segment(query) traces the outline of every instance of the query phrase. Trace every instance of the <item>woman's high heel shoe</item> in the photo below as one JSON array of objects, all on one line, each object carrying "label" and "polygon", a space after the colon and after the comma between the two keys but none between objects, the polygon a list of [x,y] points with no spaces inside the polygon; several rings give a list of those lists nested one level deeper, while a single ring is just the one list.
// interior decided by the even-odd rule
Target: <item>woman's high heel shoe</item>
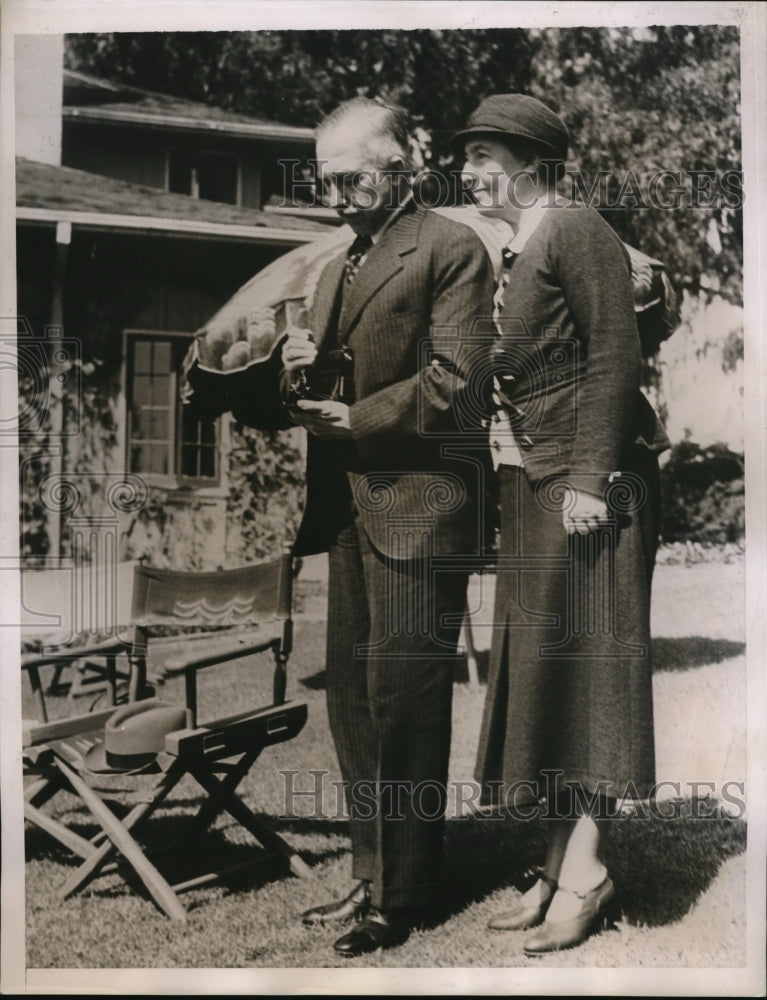
[{"label": "woman's high heel shoe", "polygon": [[498,913],[490,919],[487,926],[492,930],[520,930],[532,928],[541,923],[557,888],[557,882],[541,871],[538,876],[541,883],[541,894],[544,898],[538,903],[534,905],[524,905],[520,900],[513,910]]},{"label": "woman's high heel shoe", "polygon": [[524,944],[525,955],[534,956],[579,945],[600,926],[609,926],[618,916],[618,903],[615,887],[608,875],[601,884],[589,892],[583,893],[561,888],[558,891],[571,893],[582,901],[580,912],[574,918],[558,921],[545,921],[538,929]]}]

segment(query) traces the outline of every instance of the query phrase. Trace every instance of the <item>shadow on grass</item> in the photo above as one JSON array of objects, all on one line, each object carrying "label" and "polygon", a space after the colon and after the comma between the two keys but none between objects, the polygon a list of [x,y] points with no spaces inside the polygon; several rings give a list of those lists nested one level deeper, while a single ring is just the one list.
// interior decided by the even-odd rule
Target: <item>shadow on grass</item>
[{"label": "shadow on grass", "polygon": [[[620,894],[624,921],[637,926],[664,926],[681,920],[708,889],[724,861],[746,851],[746,822],[719,813],[705,800],[685,800],[661,805],[652,817],[622,816],[613,822],[607,849],[607,866]],[[545,823],[539,819],[523,821],[484,816],[448,820],[445,831],[444,875],[440,900],[426,926],[437,927],[468,907],[505,888],[521,889],[528,883],[530,870],[543,861],[546,841]],[[252,860],[256,843],[242,830],[243,843],[235,842],[222,829],[212,829],[180,857],[158,858],[158,868],[170,878],[191,877],[210,868],[235,865]],[[311,867],[348,857],[348,824],[344,821],[300,817],[280,819],[267,815],[268,826],[291,842],[302,837],[301,855]],[[266,857],[255,866],[232,873],[217,883],[232,894],[249,891],[289,876],[286,860]],[[183,839],[194,817],[169,813],[153,817],[142,840],[149,849]],[[46,857],[70,870],[79,861],[42,831],[27,827],[27,859]],[[106,898],[126,891],[124,886],[95,879],[88,891]],[[96,831],[85,815],[74,811],[70,825],[85,837]],[[146,898],[145,889],[125,866],[120,872],[138,894]],[[205,903],[186,899],[190,911]],[[327,838],[343,838],[343,843],[327,844]],[[316,838],[307,848],[305,838]]]},{"label": "shadow on grass", "polygon": [[[706,800],[698,800],[698,813],[690,800],[679,803],[663,803],[654,817],[622,816],[613,822],[607,849],[607,866],[620,894],[624,920],[633,925],[660,926],[680,921],[709,887],[724,861],[746,851],[746,824],[743,820],[717,813]],[[546,837],[545,824],[539,819],[524,822],[485,817],[449,821],[446,828],[444,906],[447,917],[505,887],[525,887],[529,870],[544,861]],[[661,819],[660,811],[674,815]]]},{"label": "shadow on grass", "polygon": [[[746,850],[746,822],[723,814],[709,815],[713,810],[708,800],[698,800],[698,817],[695,803],[688,800],[676,803],[663,803],[654,817],[622,816],[613,822],[607,850],[607,865],[620,895],[624,921],[637,926],[661,926],[680,921],[707,890],[724,862]],[[537,819],[526,822],[484,817],[449,820],[445,832],[444,873],[441,897],[428,926],[436,927],[471,905],[504,888],[525,888],[530,882],[530,870],[543,862],[547,835],[544,822]],[[338,830],[339,823],[295,819],[279,821],[284,833],[308,831],[327,834]],[[671,814],[661,819],[660,811]]]},{"label": "shadow on grass", "polygon": [[[745,653],[746,646],[743,642],[699,636],[676,638],[654,638],[651,644],[653,668],[653,672],[682,671],[710,664],[717,664]],[[475,655],[478,679],[481,684],[487,684],[490,654],[488,649],[475,650]],[[464,683],[469,681],[468,664],[463,660],[456,667],[455,682]]]},{"label": "shadow on grass", "polygon": [[[746,851],[747,825],[743,820],[720,814],[712,816],[709,800],[699,799],[677,803],[672,818],[625,817],[616,823],[608,848],[608,864],[620,889],[625,917],[630,923],[641,926],[658,926],[681,920],[714,880],[723,862]],[[671,804],[662,803],[663,811]]]},{"label": "shadow on grass", "polygon": [[[174,885],[185,879],[194,879],[215,869],[225,870],[216,880],[193,888],[198,893],[214,886],[228,895],[256,889],[289,877],[290,872],[287,859],[258,850],[252,842],[239,844],[231,842],[220,831],[211,831],[194,847],[180,856],[172,857],[170,849],[157,852],[147,850],[148,857],[170,884]],[[116,885],[111,877],[109,882],[98,876],[87,888],[89,895],[111,900],[130,889],[134,894],[151,902],[151,898],[139,877],[128,863],[121,859],[119,865],[120,880]],[[205,896],[187,892],[180,895],[185,909],[190,913],[205,903]]]},{"label": "shadow on grass", "polygon": [[299,678],[298,683],[305,688],[312,690],[325,690],[326,686],[326,671],[324,667],[322,669],[306,677]]},{"label": "shadow on grass", "polygon": [[746,649],[745,643],[724,639],[716,639],[699,636],[676,638],[656,638],[652,640],[653,672],[670,671],[681,671],[700,666],[719,663],[743,654]]},{"label": "shadow on grass", "polygon": [[[673,671],[683,671],[700,666],[711,664],[717,664],[745,653],[746,646],[743,642],[699,636],[690,636],[677,638],[653,637],[651,646],[654,672]],[[489,664],[489,650],[479,650],[475,652],[478,676],[481,683],[487,683]],[[468,671],[464,663],[456,675],[456,681],[468,681]]]},{"label": "shadow on grass", "polygon": [[[232,840],[222,828],[207,829],[195,842],[187,843],[194,819],[193,813],[179,814],[175,809],[152,817],[135,838],[150,860],[171,884],[198,877],[215,869],[233,869],[211,883],[232,893],[252,890],[290,876],[289,861],[282,855],[267,852],[253,836],[228,816],[225,821],[229,829],[234,829],[243,842]],[[127,885],[139,896],[151,900],[143,884],[127,861],[120,856],[117,871],[113,865],[86,884],[90,895],[107,898],[124,893]],[[38,827],[27,825],[25,840],[27,860],[49,861],[62,866],[67,875],[83,861]],[[346,846],[322,846],[318,843],[316,847],[300,849],[299,853],[310,869],[349,853]],[[100,829],[85,810],[72,809],[66,817],[68,829],[87,839],[98,833]],[[305,835],[320,827],[319,832],[345,836],[348,832],[348,824],[335,822],[331,831],[326,820],[318,824],[310,820],[302,820],[296,827],[296,833]],[[281,822],[272,817],[255,813],[271,830],[277,832]],[[174,805],[199,805],[199,800],[175,800]],[[191,912],[200,902],[188,902],[188,896],[184,906]],[[120,877],[120,884],[113,883],[116,872]]]}]

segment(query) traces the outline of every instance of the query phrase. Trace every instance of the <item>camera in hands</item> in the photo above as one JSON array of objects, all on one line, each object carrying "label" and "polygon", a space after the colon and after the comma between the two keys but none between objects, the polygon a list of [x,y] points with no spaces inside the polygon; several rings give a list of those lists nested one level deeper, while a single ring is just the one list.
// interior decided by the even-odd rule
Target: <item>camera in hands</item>
[{"label": "camera in hands", "polygon": [[311,400],[318,401],[333,400],[349,405],[355,401],[353,370],[353,355],[348,347],[330,351],[311,365],[295,369],[290,375],[286,401],[290,406],[301,400]]}]

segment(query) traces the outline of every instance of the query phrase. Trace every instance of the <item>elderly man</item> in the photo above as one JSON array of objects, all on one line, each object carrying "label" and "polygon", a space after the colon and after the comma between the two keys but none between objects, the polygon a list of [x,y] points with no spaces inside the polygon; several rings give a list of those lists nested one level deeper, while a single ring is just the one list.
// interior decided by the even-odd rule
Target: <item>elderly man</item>
[{"label": "elderly man", "polygon": [[489,316],[494,284],[488,254],[472,229],[416,206],[411,185],[408,121],[403,109],[357,98],[339,107],[318,127],[316,152],[320,174],[329,202],[357,236],[348,252],[329,262],[320,278],[306,329],[291,328],[282,353],[285,385],[300,372],[316,377],[342,353],[353,370],[354,397],[291,400],[294,419],[309,431],[306,509],[296,546],[297,555],[329,550],[329,594],[326,677],[329,719],[344,780],[352,843],[354,887],[346,898],[305,912],[305,925],[356,922],[333,946],[340,955],[353,956],[401,943],[432,904],[439,881],[451,724],[452,685],[468,575],[458,556],[481,552],[483,530],[484,456],[479,415],[466,402],[465,372],[476,318]]}]

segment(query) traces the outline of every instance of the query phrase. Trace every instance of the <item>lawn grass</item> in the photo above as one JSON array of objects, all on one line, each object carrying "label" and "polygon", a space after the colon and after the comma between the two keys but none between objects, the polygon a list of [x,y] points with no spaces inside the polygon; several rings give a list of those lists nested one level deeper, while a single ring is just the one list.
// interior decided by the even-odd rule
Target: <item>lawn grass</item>
[{"label": "lawn grass", "polygon": [[[669,819],[628,815],[615,822],[607,858],[625,908],[616,929],[598,935],[578,949],[533,960],[523,956],[524,933],[491,934],[485,929],[489,914],[511,902],[521,873],[540,861],[545,834],[540,823],[457,816],[452,802],[446,827],[444,889],[432,925],[393,950],[353,960],[339,959],[331,949],[334,931],[303,928],[297,918],[303,909],[347,891],[351,872],[347,826],[330,795],[321,813],[310,797],[295,798],[287,810],[284,771],[296,771],[295,788],[309,790],[312,771],[324,771],[325,790],[341,779],[328,731],[323,687],[324,623],[307,615],[298,617],[289,694],[308,703],[310,719],[295,741],[268,749],[241,787],[246,801],[299,849],[316,875],[312,880],[290,877],[281,864],[269,862],[224,884],[184,894],[189,917],[185,926],[171,923],[142,892],[132,892],[116,874],[99,878],[73,898],[60,903],[53,895],[73,867],[65,851],[40,830],[27,827],[27,967],[37,969],[443,968],[569,968],[728,968],[745,966],[746,823],[744,817],[714,809],[711,818],[692,818],[692,796],[668,802]],[[656,583],[655,633],[658,639],[655,684],[659,776],[742,779],[745,772],[745,660],[742,648],[744,625],[737,616],[743,600],[738,566],[660,567]],[[471,779],[485,689],[456,684],[450,774],[453,781]],[[270,673],[249,663],[203,674],[200,693],[202,719],[242,708],[242,670],[265,695]],[[227,818],[221,818],[190,862],[203,862],[211,853],[234,862],[252,854],[252,840]],[[158,812],[150,827],[154,844],[166,844],[180,832],[196,801],[192,780],[181,784],[171,806]],[[86,813],[74,808],[65,818],[81,833],[94,832]]]}]

